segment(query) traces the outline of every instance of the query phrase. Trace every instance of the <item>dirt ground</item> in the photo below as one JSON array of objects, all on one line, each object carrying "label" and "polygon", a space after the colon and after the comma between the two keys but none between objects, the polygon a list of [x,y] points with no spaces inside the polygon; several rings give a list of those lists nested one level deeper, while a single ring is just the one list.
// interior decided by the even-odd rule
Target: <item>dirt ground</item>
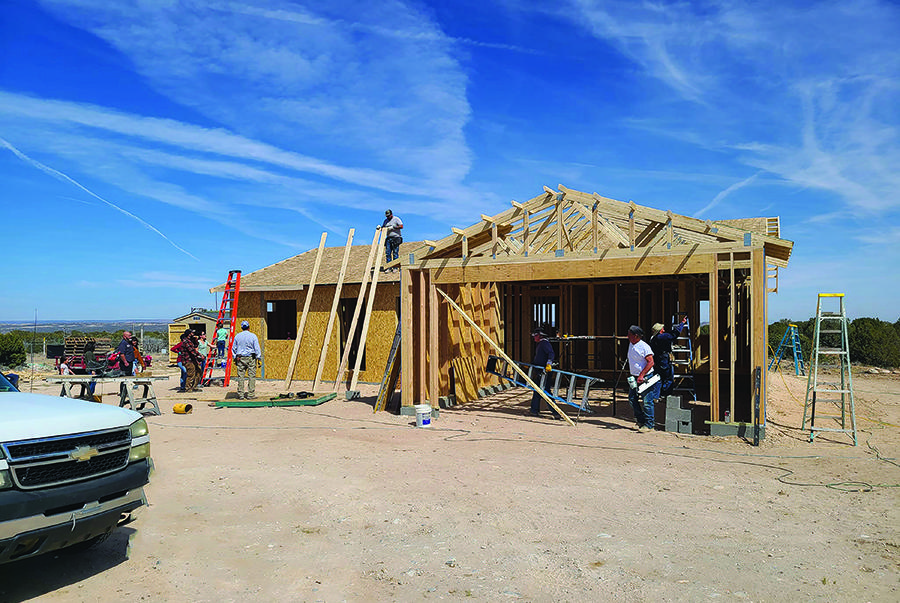
[{"label": "dirt ground", "polygon": [[[238,409],[209,407],[207,400],[224,397],[222,387],[209,387],[200,395],[174,393],[175,377],[157,387],[163,416],[148,417],[156,470],[146,491],[150,503],[137,520],[85,554],[59,553],[0,567],[0,601],[416,601],[420,600],[547,601],[900,601],[900,374],[870,374],[857,370],[854,375],[860,446],[853,447],[847,435],[819,436],[812,444],[800,429],[805,378],[769,373],[768,435],[758,449],[744,439],[635,432],[627,402],[620,400],[615,418],[607,405],[577,419],[577,426],[525,415],[529,394],[510,390],[465,407],[442,411],[430,428],[416,428],[414,417],[371,412],[376,387],[365,386],[361,400],[337,399],[315,407]],[[192,401],[194,413],[180,416],[170,411],[177,401]],[[257,392],[281,393],[282,382],[263,382]],[[37,383],[34,390],[57,394],[57,388]],[[306,389],[309,383],[295,383],[290,391]]]}]

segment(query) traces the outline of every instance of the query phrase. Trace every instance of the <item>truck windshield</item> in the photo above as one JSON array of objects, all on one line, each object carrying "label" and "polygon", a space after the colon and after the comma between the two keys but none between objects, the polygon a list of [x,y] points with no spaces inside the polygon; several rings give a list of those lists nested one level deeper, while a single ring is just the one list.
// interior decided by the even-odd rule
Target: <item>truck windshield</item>
[{"label": "truck windshield", "polygon": [[15,387],[14,387],[6,377],[6,376],[0,373],[0,392],[15,392],[20,391]]}]

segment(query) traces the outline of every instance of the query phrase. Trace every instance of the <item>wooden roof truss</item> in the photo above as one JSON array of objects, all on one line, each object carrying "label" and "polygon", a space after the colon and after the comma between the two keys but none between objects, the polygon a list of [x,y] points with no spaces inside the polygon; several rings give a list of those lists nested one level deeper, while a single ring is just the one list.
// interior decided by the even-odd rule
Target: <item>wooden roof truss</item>
[{"label": "wooden roof truss", "polygon": [[452,228],[452,234],[438,241],[425,241],[425,246],[415,252],[416,261],[455,258],[465,260],[479,258],[499,260],[516,257],[581,255],[611,249],[666,253],[683,253],[689,249],[713,248],[723,244],[764,245],[768,264],[786,267],[793,244],[772,233],[748,232],[731,225],[688,217],[661,210],[578,191],[559,185],[557,192],[545,186],[543,193],[524,203],[513,201],[510,209],[493,216],[481,215],[481,221],[464,229]]}]

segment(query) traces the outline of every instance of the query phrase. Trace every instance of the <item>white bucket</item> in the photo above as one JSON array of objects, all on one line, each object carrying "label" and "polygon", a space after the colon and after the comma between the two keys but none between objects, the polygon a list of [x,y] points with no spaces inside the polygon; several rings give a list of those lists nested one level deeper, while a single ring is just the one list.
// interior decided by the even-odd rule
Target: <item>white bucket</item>
[{"label": "white bucket", "polygon": [[416,413],[416,427],[430,427],[432,415],[432,407],[428,404],[414,405]]}]

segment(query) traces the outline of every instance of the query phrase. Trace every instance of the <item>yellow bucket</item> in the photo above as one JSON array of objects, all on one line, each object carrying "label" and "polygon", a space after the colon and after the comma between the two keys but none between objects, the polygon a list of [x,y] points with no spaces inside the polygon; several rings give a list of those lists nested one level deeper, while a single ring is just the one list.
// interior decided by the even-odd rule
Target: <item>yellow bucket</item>
[{"label": "yellow bucket", "polygon": [[188,403],[179,403],[174,405],[173,412],[177,414],[190,414],[192,411],[192,405]]}]

